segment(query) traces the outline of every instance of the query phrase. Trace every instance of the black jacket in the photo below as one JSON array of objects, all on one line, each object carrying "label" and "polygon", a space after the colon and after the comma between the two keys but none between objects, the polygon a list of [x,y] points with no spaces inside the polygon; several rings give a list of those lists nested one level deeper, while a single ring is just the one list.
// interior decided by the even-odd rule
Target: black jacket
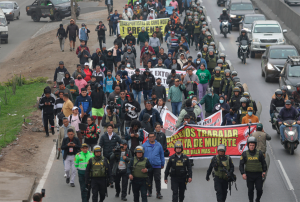
[{"label": "black jacket", "polygon": [[247,44],[249,44],[249,40],[250,41],[246,33],[244,37],[242,34],[237,38],[237,42],[241,42],[242,40],[246,40],[247,42]]},{"label": "black jacket", "polygon": [[[253,156],[257,153],[255,152],[259,152],[259,160],[261,163],[263,172],[266,172],[267,170],[267,166],[263,153],[261,151],[257,151],[256,149],[253,151],[249,151],[250,155]],[[239,169],[242,175],[245,174],[246,174],[244,165],[245,165],[247,161],[247,157],[246,152],[245,150],[242,154],[240,162]]]},{"label": "black jacket", "polygon": [[66,32],[64,28],[59,28],[57,31],[57,35],[55,36],[66,38],[67,36]]},{"label": "black jacket", "polygon": [[[140,103],[139,105],[138,101],[134,100],[134,98],[133,93],[129,93],[129,96],[131,96],[132,100],[130,103],[127,99],[123,104],[122,107],[122,112],[125,113],[125,120],[130,121],[138,119],[138,114],[141,110]],[[126,112],[125,108],[126,109],[127,107],[129,111]],[[136,108],[134,109],[136,110],[131,110],[132,107]]]},{"label": "black jacket", "polygon": [[[207,171],[207,173],[206,177],[208,178],[210,175],[213,169],[213,168],[218,167],[218,166],[220,162],[218,162],[216,156],[214,156],[211,161],[209,167]],[[230,169],[228,171],[231,173],[235,172],[234,171],[234,166],[231,158],[229,155],[229,163]],[[224,156],[219,156],[220,160],[223,161],[227,160],[227,156],[226,155]]]},{"label": "black jacket", "polygon": [[117,44],[119,49],[122,49],[122,45],[123,41],[122,37],[118,37],[114,40],[114,44]]},{"label": "black jacket", "polygon": [[106,98],[105,94],[101,88],[99,92],[97,92],[97,90],[92,91],[91,96],[90,96],[92,100],[92,107],[98,109],[102,108],[104,104],[105,106],[106,102]]},{"label": "black jacket", "polygon": [[112,70],[113,69],[114,61],[114,57],[112,55],[110,56],[107,55],[106,59],[107,61],[107,65],[106,65],[108,69]]},{"label": "black jacket", "polygon": [[[167,180],[170,173],[170,171],[172,168],[172,163],[177,161],[178,157],[176,154],[174,154],[170,157],[165,170],[165,180]],[[183,161],[185,158],[185,165],[186,163],[185,167],[186,167],[185,169],[187,172],[188,177],[191,178],[192,178],[192,170],[191,165],[189,159],[186,155],[182,154],[181,153],[180,159]],[[181,176],[182,178],[186,178],[186,176],[184,175]]]},{"label": "black jacket", "polygon": [[[125,82],[124,80],[123,82],[122,78],[119,82],[118,86],[120,86],[120,89],[123,90],[127,90],[127,86]],[[114,80],[113,83],[112,89],[114,90],[117,85],[117,80]]]},{"label": "black jacket", "polygon": [[[113,152],[110,157],[110,162],[112,162],[112,176],[116,176],[118,168],[118,165],[120,161],[120,158],[116,158],[116,156],[114,152]],[[128,148],[125,151],[125,155],[126,157],[125,162],[126,167],[125,169],[127,173],[127,168],[128,164],[132,158],[132,156],[131,152]]]},{"label": "black jacket", "polygon": [[128,35],[124,38],[123,43],[124,45],[130,43],[128,42],[132,41],[132,45],[135,45],[136,43],[136,38],[132,35]]},{"label": "black jacket", "polygon": [[109,140],[109,137],[107,132],[106,132],[101,136],[99,144],[102,147],[103,151],[103,156],[109,159],[113,151],[113,150],[117,144],[116,143],[122,144],[121,143],[121,139],[117,134],[113,133],[111,140]]},{"label": "black jacket", "polygon": [[[39,104],[43,111],[43,114],[47,115],[51,115],[55,113],[54,112],[55,99],[52,97],[50,96],[48,99],[46,96],[42,98],[41,99]],[[50,105],[45,105],[45,103],[50,103]]]},{"label": "black jacket", "polygon": [[221,18],[218,20],[222,21],[226,20],[230,21],[230,16],[227,14],[221,14],[219,18]]},{"label": "black jacket", "polygon": [[158,20],[160,18],[168,18],[168,16],[163,12],[159,12],[157,15]]},{"label": "black jacket", "polygon": [[[70,142],[70,138],[69,137],[65,137],[67,138],[64,138],[61,146],[61,149],[65,151],[64,152],[63,159],[65,160],[69,152],[69,148],[70,148],[67,144]],[[73,137],[73,141],[72,141],[75,145],[75,147],[71,147],[73,148],[73,154],[76,155],[79,151],[80,153],[81,144],[78,138],[77,137]]]},{"label": "black jacket", "polygon": [[120,120],[118,115],[114,114],[111,114],[113,115],[107,118],[109,118],[109,122],[106,122],[106,117],[109,115],[105,114],[104,113],[102,120],[102,127],[106,128],[108,124],[109,125],[111,120],[112,122],[113,120],[113,116],[116,116],[116,122],[117,122],[114,126],[114,128],[119,128],[121,124]]},{"label": "black jacket", "polygon": [[64,74],[68,71],[67,70],[64,66],[62,69],[59,67],[57,67],[54,74],[54,81],[57,81],[57,74],[61,72],[65,73]]},{"label": "black jacket", "polygon": [[156,136],[156,141],[157,141],[162,145],[164,152],[167,148],[167,144],[166,137],[165,133],[161,132],[154,132]]},{"label": "black jacket", "polygon": [[276,109],[276,107],[284,107],[285,105],[285,100],[283,99],[277,100],[279,99],[273,99],[271,100],[270,109],[270,113],[274,113],[274,112]]},{"label": "black jacket", "polygon": [[[147,74],[146,76],[146,72],[144,72],[142,78],[143,91],[144,90],[152,90],[152,89],[155,84],[155,79],[154,75],[152,75],[151,71],[148,76]],[[149,81],[146,81],[146,79],[149,79]]]},{"label": "black jacket", "polygon": [[101,54],[100,58],[99,55],[97,53],[93,53],[91,57],[91,58],[93,61],[93,69],[97,68],[96,67],[96,65],[99,65],[100,67],[100,61],[102,60],[104,63],[106,67],[107,63],[107,57],[106,59],[105,55]]},{"label": "black jacket", "polygon": [[98,37],[105,37],[105,31],[107,31],[107,29],[104,24],[101,25],[105,27],[103,28],[101,27],[100,29],[100,25],[97,25],[97,28],[96,26],[95,31],[97,31]]},{"label": "black jacket", "polygon": [[69,38],[70,36],[75,37],[79,35],[79,29],[77,25],[75,24],[72,25],[71,23],[70,25],[68,25],[66,30],[66,34],[67,36],[69,32]]},{"label": "black jacket", "polygon": [[[132,83],[131,86],[132,84],[132,89],[138,91],[142,91],[143,89],[142,83],[142,79],[143,79],[141,74],[138,75],[134,74],[131,76]],[[139,84],[134,83],[134,81],[139,81]]]},{"label": "black jacket", "polygon": [[153,130],[149,121],[148,120],[150,119],[150,115],[148,113],[144,113],[143,118],[143,120],[141,122],[141,128],[143,128],[146,132],[151,133],[149,132],[153,132]]}]

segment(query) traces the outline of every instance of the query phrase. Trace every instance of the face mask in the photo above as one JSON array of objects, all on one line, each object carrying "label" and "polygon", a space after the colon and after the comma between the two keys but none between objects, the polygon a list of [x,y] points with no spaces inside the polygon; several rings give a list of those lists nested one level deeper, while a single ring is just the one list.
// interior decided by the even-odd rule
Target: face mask
[{"label": "face mask", "polygon": [[221,104],[224,103],[224,100],[219,100],[219,101]]},{"label": "face mask", "polygon": [[107,74],[109,78],[111,75],[111,74]]},{"label": "face mask", "polygon": [[105,64],[101,64],[102,68],[104,65]]},{"label": "face mask", "polygon": [[168,31],[168,33],[171,33],[171,31]]},{"label": "face mask", "polygon": [[191,100],[193,96],[189,96],[189,97]]},{"label": "face mask", "polygon": [[212,96],[212,93],[208,93],[209,96]]},{"label": "face mask", "polygon": [[132,36],[132,33],[128,34],[131,36]]},{"label": "face mask", "polygon": [[111,13],[110,15],[112,15]]},{"label": "face mask", "polygon": [[156,57],[153,57],[152,60],[156,60]]},{"label": "face mask", "polygon": [[127,67],[130,67],[130,64],[127,64]]},{"label": "face mask", "polygon": [[128,51],[126,52],[130,54],[132,52]]},{"label": "face mask", "polygon": [[200,61],[196,61],[198,65],[199,63],[200,65]]},{"label": "face mask", "polygon": [[252,116],[253,112],[248,112],[248,115],[251,116]]},{"label": "face mask", "polygon": [[82,78],[83,77],[78,77],[78,80],[81,80]]}]

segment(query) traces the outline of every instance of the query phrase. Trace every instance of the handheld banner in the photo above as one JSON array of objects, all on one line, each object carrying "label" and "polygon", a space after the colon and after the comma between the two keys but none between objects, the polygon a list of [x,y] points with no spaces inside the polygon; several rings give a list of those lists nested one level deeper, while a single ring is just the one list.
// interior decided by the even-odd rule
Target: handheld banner
[{"label": "handheld banner", "polygon": [[222,122],[222,110],[219,110],[219,111],[208,117],[203,120],[199,123],[199,125],[206,126],[221,126]]}]

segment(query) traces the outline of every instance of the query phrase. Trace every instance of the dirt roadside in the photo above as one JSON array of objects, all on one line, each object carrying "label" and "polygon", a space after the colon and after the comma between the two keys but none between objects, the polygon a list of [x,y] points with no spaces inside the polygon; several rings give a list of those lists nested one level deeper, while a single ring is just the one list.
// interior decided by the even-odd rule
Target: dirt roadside
[{"label": "dirt roadside", "polygon": [[[17,49],[3,62],[0,65],[1,72],[0,77],[0,82],[4,82],[13,77],[14,74],[21,74],[27,78],[32,78],[41,76],[53,79],[54,70],[58,67],[58,62],[62,60],[65,64],[65,66],[71,74],[74,72],[79,61],[75,53],[69,51],[69,41],[66,39],[65,48],[65,52],[60,51],[58,39],[56,37],[56,30],[53,30],[26,41],[19,45]],[[35,131],[42,131],[43,127],[41,117],[41,110],[37,111],[33,112],[31,116],[26,118],[31,120],[30,123],[23,126],[21,131],[18,135],[18,139],[6,147],[1,150],[0,159],[0,171],[5,172],[11,172],[21,174],[25,176],[36,177],[38,182],[40,177],[42,176],[50,154],[54,144],[53,139],[57,139],[57,131],[55,135],[45,138],[45,132],[32,132]],[[107,9],[104,10],[83,15],[79,18],[88,21],[93,21],[97,22],[101,19],[107,26]],[[89,35],[88,47],[90,48],[91,54],[96,51],[94,47],[98,47],[97,36],[95,30],[95,23],[87,23],[87,27],[92,31]],[[122,4],[113,7],[119,11],[122,11]],[[105,7],[104,1],[99,2],[99,6]],[[79,45],[78,38],[75,46]],[[33,106],[24,106],[27,107],[35,107]]]}]

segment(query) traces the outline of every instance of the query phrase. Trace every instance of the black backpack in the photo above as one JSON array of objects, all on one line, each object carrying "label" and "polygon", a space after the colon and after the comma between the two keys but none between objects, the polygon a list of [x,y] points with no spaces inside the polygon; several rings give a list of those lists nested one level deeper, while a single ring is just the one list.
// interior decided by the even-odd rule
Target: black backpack
[{"label": "black backpack", "polygon": [[190,119],[196,123],[197,123],[197,118],[194,112],[192,111],[187,111],[186,109],[187,115],[189,115]]}]

